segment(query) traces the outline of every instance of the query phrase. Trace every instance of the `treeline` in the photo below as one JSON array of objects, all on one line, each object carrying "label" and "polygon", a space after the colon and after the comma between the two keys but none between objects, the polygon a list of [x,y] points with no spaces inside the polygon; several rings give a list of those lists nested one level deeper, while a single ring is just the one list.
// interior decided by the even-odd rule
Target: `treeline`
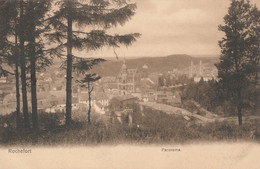
[{"label": "treeline", "polygon": [[[96,50],[106,46],[114,48],[120,47],[120,45],[131,45],[141,34],[135,33],[122,35],[114,34],[112,35],[107,33],[109,29],[113,28],[119,25],[124,25],[135,13],[136,7],[136,3],[130,3],[124,0],[92,0],[83,2],[79,0],[58,0],[54,1],[48,0],[0,0],[0,76],[16,75],[16,98],[17,102],[16,117],[16,125],[17,129],[31,129],[31,127],[35,130],[39,129],[37,101],[37,73],[42,71],[52,64],[52,60],[57,57],[64,60],[63,66],[66,70],[66,125],[69,126],[72,121],[71,117],[72,87],[72,70],[83,75],[95,65],[106,60],[100,58],[88,58],[87,54],[83,59],[74,55],[72,50]],[[31,101],[32,109],[28,111],[27,90],[29,85],[31,89]],[[12,66],[13,71],[5,70],[6,65]],[[20,111],[20,98],[22,95],[22,115]],[[32,127],[29,116],[29,112],[32,112]],[[22,89],[20,97],[20,84]],[[27,82],[28,77],[31,79]]]},{"label": "treeline", "polygon": [[260,12],[256,5],[252,5],[250,1],[242,0],[232,0],[229,8],[227,13],[224,18],[224,24],[219,26],[219,31],[223,32],[224,36],[219,42],[219,46],[221,50],[221,54],[220,61],[216,66],[218,70],[218,76],[219,80],[218,85],[224,95],[223,100],[231,103],[231,105],[235,107],[238,118],[239,125],[242,125],[242,118],[243,112],[249,108],[247,107],[254,107],[258,105],[252,105],[252,103],[259,105],[259,86],[260,58]]},{"label": "treeline", "polygon": [[[204,81],[202,77],[200,81],[201,82],[195,83],[194,81],[190,80],[190,82],[184,88],[181,95],[183,100],[187,102],[192,105],[192,103],[188,100],[192,100],[200,104],[203,108],[207,109],[207,110],[220,115],[228,116],[232,116],[237,115],[237,113],[236,104],[228,97],[228,93],[224,90],[216,80]],[[248,88],[247,92],[243,93],[246,100],[245,100],[243,105],[245,114],[255,115],[259,114],[259,92],[260,92],[259,88]],[[254,93],[250,92],[250,90],[255,92]]]}]

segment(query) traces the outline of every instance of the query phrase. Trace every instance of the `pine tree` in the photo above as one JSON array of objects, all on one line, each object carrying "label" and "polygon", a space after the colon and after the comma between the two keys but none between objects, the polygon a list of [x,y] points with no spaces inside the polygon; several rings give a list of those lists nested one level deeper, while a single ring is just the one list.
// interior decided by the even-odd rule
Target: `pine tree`
[{"label": "pine tree", "polygon": [[86,87],[88,90],[89,102],[88,117],[88,124],[91,124],[91,120],[90,116],[91,110],[91,94],[94,88],[93,85],[90,85],[94,82],[100,79],[102,78],[94,73],[92,74],[86,74],[84,78],[85,79],[83,79],[79,81],[76,82],[80,83],[81,87]]},{"label": "pine tree", "polygon": [[218,69],[219,84],[219,88],[227,93],[226,99],[233,103],[237,110],[238,117],[238,121],[239,125],[242,125],[242,109],[245,108],[245,103],[247,95],[251,95],[247,89],[250,87],[252,92],[256,89],[259,82],[259,78],[258,76],[260,68],[259,60],[260,54],[260,50],[259,46],[260,42],[260,13],[256,6],[252,6],[249,1],[241,0],[232,0],[231,5],[228,10],[228,14],[224,18],[224,25],[219,25],[219,30],[225,33],[225,35],[219,43],[221,50],[221,54],[220,63],[216,65]]},{"label": "pine tree", "polygon": [[25,33],[26,19],[24,16],[24,1],[22,0],[20,0],[19,5],[19,10],[18,29],[18,33],[19,41],[20,59],[21,75],[22,93],[23,109],[24,127],[27,129],[31,128],[30,127],[29,115],[28,110],[27,89],[26,78],[26,66],[25,47]]},{"label": "pine tree", "polygon": [[[46,14],[50,10],[51,4],[50,0],[29,0],[24,7],[25,11],[24,16],[26,24],[25,25],[25,40],[28,42],[26,54],[27,54],[30,62],[30,67],[31,93],[32,115],[32,119],[33,129],[36,130],[38,129],[38,123],[37,102],[36,75],[36,71],[40,69],[50,62],[48,57],[48,53],[44,52],[44,48],[45,44],[42,41],[42,35],[49,30],[45,28],[45,24]],[[45,59],[42,63],[41,59]]]},{"label": "pine tree", "polygon": [[[66,78],[66,125],[69,125],[71,122],[71,97],[72,73],[73,59],[78,58],[72,54],[72,49],[81,49],[85,48],[88,50],[95,50],[101,48],[105,46],[118,47],[122,44],[128,46],[126,45],[131,45],[134,40],[140,35],[136,33],[124,35],[111,35],[107,34],[107,30],[118,25],[122,25],[130,19],[134,14],[136,8],[136,4],[129,4],[124,0],[91,0],[87,1],[71,0],[67,0],[63,1],[59,1],[55,4],[60,8],[55,12],[53,17],[49,18],[50,27],[54,27],[54,31],[48,34],[49,39],[53,41],[58,42],[60,46],[67,47],[66,64],[66,69],[67,73]],[[83,30],[92,29],[90,28],[94,25],[98,28],[93,30],[87,31],[83,31],[79,28],[83,28]],[[92,60],[89,58],[85,58],[85,60]]]},{"label": "pine tree", "polygon": [[6,76],[11,75],[15,75],[16,83],[16,100],[17,104],[16,109],[16,129],[20,129],[21,125],[20,114],[20,101],[19,80],[19,56],[17,32],[18,26],[17,27],[18,15],[18,1],[13,0],[13,1],[0,0],[0,56],[1,64],[8,64],[13,67],[15,64],[14,73],[6,71],[0,64],[0,74]]}]

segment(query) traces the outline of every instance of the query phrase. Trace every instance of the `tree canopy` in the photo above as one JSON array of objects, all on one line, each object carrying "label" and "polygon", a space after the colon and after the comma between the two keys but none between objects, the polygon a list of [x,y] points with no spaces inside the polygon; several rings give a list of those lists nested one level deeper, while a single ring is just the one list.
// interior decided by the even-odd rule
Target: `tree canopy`
[{"label": "tree canopy", "polygon": [[238,117],[240,126],[242,123],[242,108],[244,108],[248,97],[247,96],[253,93],[257,90],[259,83],[259,79],[258,75],[260,70],[260,66],[259,62],[260,56],[260,50],[259,46],[260,42],[260,12],[256,6],[251,5],[249,1],[241,0],[232,0],[230,6],[228,10],[228,14],[224,18],[224,25],[219,25],[219,30],[225,33],[225,35],[219,43],[221,51],[220,63],[216,65],[218,69],[219,85],[220,89],[224,90],[226,94],[226,100],[230,100],[237,108]]},{"label": "tree canopy", "polygon": [[107,46],[115,48],[121,45],[129,46],[141,35],[137,33],[132,33],[124,35],[111,35],[107,33],[107,30],[118,25],[122,25],[128,21],[135,13],[136,5],[125,0],[91,0],[87,1],[73,0],[66,0],[64,1],[56,1],[55,6],[56,4],[57,9],[52,16],[47,19],[48,24],[47,29],[51,30],[46,36],[52,43],[56,43],[60,47],[67,47],[67,54],[65,55],[63,51],[58,52],[60,56],[67,56],[66,57],[66,68],[67,72],[66,93],[67,93],[66,100],[66,124],[69,125],[71,121],[71,97],[72,69],[80,68],[79,72],[84,72],[83,68],[87,70],[92,66],[83,66],[88,63],[90,64],[102,61],[101,59],[85,58],[80,58],[73,54],[73,49],[81,50],[83,49],[92,50],[96,50],[105,46]]}]

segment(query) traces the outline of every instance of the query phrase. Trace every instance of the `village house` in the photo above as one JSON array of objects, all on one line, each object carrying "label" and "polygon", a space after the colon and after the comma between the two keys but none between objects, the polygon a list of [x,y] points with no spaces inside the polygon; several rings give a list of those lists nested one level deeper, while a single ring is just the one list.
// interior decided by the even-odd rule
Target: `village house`
[{"label": "village house", "polygon": [[119,110],[121,109],[132,108],[134,104],[138,102],[138,98],[133,96],[134,95],[129,94],[125,95],[117,96],[112,99],[111,100],[109,106],[112,109]]},{"label": "village house", "polygon": [[[51,107],[46,108],[45,111],[50,113],[61,112],[65,112],[66,110],[66,95],[65,91],[49,91],[50,95],[48,99],[49,101],[49,106]],[[72,97],[72,110],[76,110],[79,109],[79,97]]]},{"label": "village house", "polygon": [[[109,103],[109,99],[105,92],[93,92],[91,96],[91,105],[97,113],[101,114],[105,114],[105,112],[107,109]],[[88,93],[84,93],[80,92],[78,97],[81,107],[85,107],[88,108],[89,104],[89,97]]]},{"label": "village house", "polygon": [[214,79],[212,76],[195,76],[194,78],[194,82],[197,83],[198,83],[202,80],[206,82],[210,81]]},{"label": "village house", "polygon": [[88,99],[89,96],[87,92],[80,92],[78,96],[79,100],[79,103],[84,104],[88,104],[89,97]]},{"label": "village house", "polygon": [[157,91],[156,94],[156,101],[157,103],[161,103],[173,105],[177,105],[181,104],[181,98],[178,92],[162,91]]},{"label": "village house", "polygon": [[155,102],[156,100],[156,94],[153,92],[152,91],[148,92],[142,93],[142,101],[147,102]]},{"label": "village house", "polygon": [[107,93],[101,92],[95,92],[94,95],[93,100],[96,102],[94,103],[99,103],[103,106],[101,107],[107,107],[109,103],[109,99],[107,95],[105,94]]},{"label": "village house", "polygon": [[109,99],[110,100],[114,97],[119,95],[119,90],[117,89],[104,89],[104,93],[105,92]]},{"label": "village house", "polygon": [[0,83],[6,83],[7,82],[7,78],[2,76],[1,78],[0,76]]}]

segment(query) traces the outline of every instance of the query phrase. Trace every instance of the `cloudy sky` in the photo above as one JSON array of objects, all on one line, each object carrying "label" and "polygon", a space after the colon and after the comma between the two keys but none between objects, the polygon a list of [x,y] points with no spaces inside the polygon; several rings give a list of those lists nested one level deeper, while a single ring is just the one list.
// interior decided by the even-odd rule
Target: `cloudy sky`
[{"label": "cloudy sky", "polygon": [[[127,48],[123,47],[116,49],[116,53],[120,56],[130,57],[133,56],[164,56],[172,54],[206,55],[217,55],[221,52],[218,46],[218,42],[224,34],[218,31],[218,25],[223,23],[223,18],[230,4],[230,0],[152,0],[137,0],[137,6],[136,15],[122,27],[118,27],[115,31],[121,34],[137,32],[142,34],[141,38],[131,46]],[[96,56],[98,55],[103,57],[115,55],[112,49],[104,49],[97,51],[88,54]],[[259,9],[260,0],[251,0],[252,3],[257,4]]]}]

